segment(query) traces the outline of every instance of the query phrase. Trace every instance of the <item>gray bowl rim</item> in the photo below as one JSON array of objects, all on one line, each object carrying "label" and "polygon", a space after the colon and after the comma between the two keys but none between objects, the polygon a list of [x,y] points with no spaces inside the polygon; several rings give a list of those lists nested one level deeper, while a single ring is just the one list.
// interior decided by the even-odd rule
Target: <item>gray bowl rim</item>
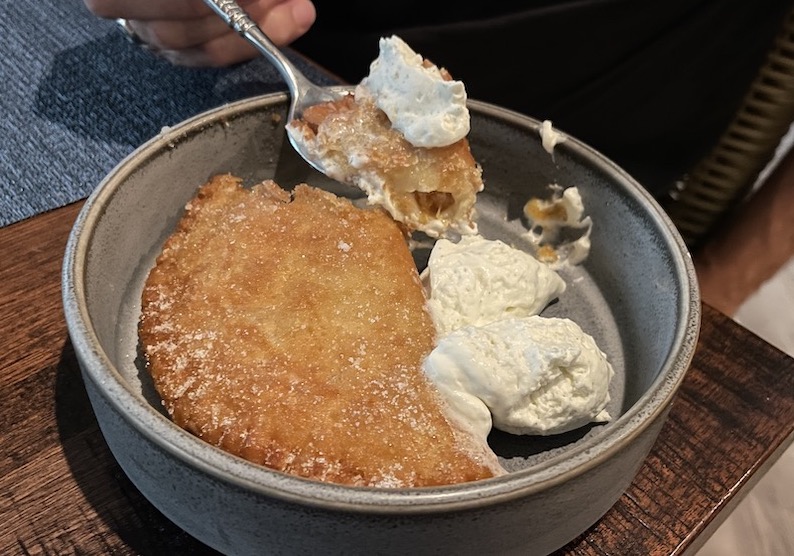
[{"label": "gray bowl rim", "polygon": [[[653,383],[634,405],[598,434],[584,440],[569,450],[527,468],[499,477],[449,486],[396,489],[353,487],[309,480],[265,468],[232,455],[201,440],[177,426],[131,389],[104,351],[91,325],[84,289],[85,267],[94,229],[117,189],[134,170],[137,162],[163,149],[171,149],[181,141],[217,123],[288,101],[288,93],[271,93],[229,103],[207,111],[167,128],[143,144],[118,163],[89,196],[78,215],[68,238],[62,270],[62,295],[67,328],[83,373],[98,389],[106,402],[146,439],[177,459],[219,480],[260,495],[319,509],[374,514],[441,513],[477,509],[537,494],[570,480],[607,461],[629,444],[659,418],[663,418],[691,363],[699,335],[701,320],[700,298],[693,262],[684,241],[658,203],[630,176],[612,161],[570,135],[554,149],[571,149],[581,158],[608,174],[643,206],[661,232],[672,257],[682,293],[679,304],[679,318],[671,350]],[[481,101],[469,99],[469,109],[476,113],[537,131],[541,122],[526,115]]]}]

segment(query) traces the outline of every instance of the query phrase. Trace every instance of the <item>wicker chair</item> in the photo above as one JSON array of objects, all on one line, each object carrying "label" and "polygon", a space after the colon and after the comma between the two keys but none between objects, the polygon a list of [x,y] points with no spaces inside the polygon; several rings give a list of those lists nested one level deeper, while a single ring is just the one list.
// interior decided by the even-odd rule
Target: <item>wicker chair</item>
[{"label": "wicker chair", "polygon": [[719,227],[721,221],[746,199],[763,171],[774,158],[781,140],[788,131],[794,118],[794,8],[786,17],[773,46],[744,99],[734,119],[711,152],[678,184],[663,204],[690,248],[694,251],[704,244]]}]

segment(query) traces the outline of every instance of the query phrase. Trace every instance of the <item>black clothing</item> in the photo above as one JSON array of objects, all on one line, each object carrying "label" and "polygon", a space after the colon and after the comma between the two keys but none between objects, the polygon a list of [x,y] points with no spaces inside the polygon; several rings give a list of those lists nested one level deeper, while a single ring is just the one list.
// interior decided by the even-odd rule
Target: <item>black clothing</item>
[{"label": "black clothing", "polygon": [[511,0],[469,5],[447,0],[409,1],[386,5],[360,0],[344,3],[315,0],[318,16],[314,27],[292,46],[346,80],[355,83],[367,74],[370,62],[378,56],[378,37],[396,34],[417,51],[465,83],[469,97],[508,107],[536,118],[553,120],[555,127],[590,144],[630,172],[653,194],[660,196],[714,145],[734,114],[792,4],[782,0],[669,0],[654,3],[637,0],[523,1]]}]

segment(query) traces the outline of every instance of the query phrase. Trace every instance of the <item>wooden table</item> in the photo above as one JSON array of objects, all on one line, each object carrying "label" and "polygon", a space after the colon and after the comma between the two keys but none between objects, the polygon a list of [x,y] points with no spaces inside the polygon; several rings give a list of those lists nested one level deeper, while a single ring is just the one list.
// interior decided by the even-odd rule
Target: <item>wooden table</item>
[{"label": "wooden table", "polygon": [[[213,552],[173,525],[138,492],[118,466],[103,439],[88,400],[63,317],[60,289],[60,272],[67,236],[81,206],[79,202],[0,229],[0,486],[0,554],[208,554]],[[704,306],[702,333],[695,357],[658,441],[627,492],[599,522],[562,550],[559,554],[681,554],[695,552],[750,487],[794,439],[794,361],[709,306]]]}]

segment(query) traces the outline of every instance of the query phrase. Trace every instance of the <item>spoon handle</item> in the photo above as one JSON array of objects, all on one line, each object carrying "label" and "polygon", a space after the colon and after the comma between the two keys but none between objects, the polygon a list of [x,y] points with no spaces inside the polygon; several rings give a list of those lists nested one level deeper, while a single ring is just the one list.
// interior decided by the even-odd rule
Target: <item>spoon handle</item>
[{"label": "spoon handle", "polygon": [[231,28],[250,42],[270,61],[274,64],[281,75],[285,79],[293,97],[298,94],[300,82],[308,81],[305,77],[273,43],[243,9],[233,0],[204,0],[207,5],[213,9]]}]

